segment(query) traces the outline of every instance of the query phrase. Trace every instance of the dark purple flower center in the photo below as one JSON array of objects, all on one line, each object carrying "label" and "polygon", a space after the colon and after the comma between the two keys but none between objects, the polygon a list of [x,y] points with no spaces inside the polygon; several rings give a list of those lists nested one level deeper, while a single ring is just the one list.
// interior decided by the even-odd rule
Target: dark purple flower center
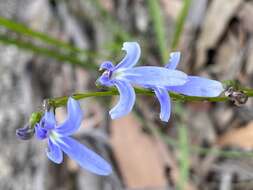
[{"label": "dark purple flower center", "polygon": [[107,70],[102,74],[106,75],[109,79],[111,79],[113,72],[114,71]]}]

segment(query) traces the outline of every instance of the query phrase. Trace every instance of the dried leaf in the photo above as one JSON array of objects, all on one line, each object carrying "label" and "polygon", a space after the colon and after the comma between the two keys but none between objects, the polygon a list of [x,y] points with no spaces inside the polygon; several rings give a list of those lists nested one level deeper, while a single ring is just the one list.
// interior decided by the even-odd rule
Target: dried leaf
[{"label": "dried leaf", "polygon": [[159,154],[157,147],[156,147],[153,139],[146,134],[141,131],[140,125],[131,114],[121,119],[114,120],[112,124],[112,139],[111,141],[116,159],[118,161],[119,167],[126,185],[130,188],[158,187],[165,187],[167,183],[164,172],[164,166]]},{"label": "dried leaf", "polygon": [[217,43],[224,32],[231,18],[235,13],[235,12],[239,6],[243,1],[244,0],[226,0],[228,1],[213,0],[207,12],[206,17],[203,24],[202,32],[200,36],[200,38],[198,42],[198,51],[199,57],[198,55],[197,65],[198,67],[202,66],[205,62],[206,56],[206,51],[209,49],[214,48]]}]

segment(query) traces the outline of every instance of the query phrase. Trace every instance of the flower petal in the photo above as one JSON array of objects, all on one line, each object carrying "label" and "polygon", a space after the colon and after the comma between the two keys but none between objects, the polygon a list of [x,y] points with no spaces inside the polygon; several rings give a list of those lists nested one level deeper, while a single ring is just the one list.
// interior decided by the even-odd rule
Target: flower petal
[{"label": "flower petal", "polygon": [[123,50],[127,51],[125,56],[121,62],[115,66],[115,70],[119,68],[128,68],[133,67],[137,63],[139,59],[141,54],[141,50],[139,44],[136,42],[125,42],[123,45],[122,51]]},{"label": "flower petal", "polygon": [[109,86],[113,86],[113,83],[111,79],[110,78],[111,73],[110,72],[112,71],[105,71],[96,81],[96,85],[101,85],[111,87]]},{"label": "flower petal", "polygon": [[47,138],[48,134],[48,130],[45,128],[40,126],[42,125],[37,123],[35,126],[35,135],[37,139],[42,140],[46,138]]},{"label": "flower petal", "polygon": [[69,97],[67,105],[68,116],[64,123],[60,124],[57,128],[56,126],[55,132],[56,132],[61,136],[67,136],[72,134],[80,127],[83,117],[83,113],[80,105],[78,101],[77,101],[71,97]]},{"label": "flower petal", "polygon": [[44,122],[44,127],[47,129],[52,129],[56,126],[56,122],[55,117],[53,110],[49,110],[51,111],[46,111],[44,115],[44,120],[45,124]]},{"label": "flower petal", "polygon": [[120,97],[118,102],[114,108],[110,110],[110,114],[112,119],[120,118],[121,117],[128,114],[132,109],[134,105],[135,101],[135,93],[133,88],[128,82],[124,81],[116,80],[118,81],[114,81],[114,83],[119,91]]},{"label": "flower petal", "polygon": [[110,61],[107,61],[103,62],[100,66],[99,70],[106,70],[113,71],[114,70],[114,66],[112,62]]},{"label": "flower petal", "polygon": [[81,167],[86,169],[96,174],[101,175],[108,175],[112,173],[112,169],[108,162],[104,160],[104,159],[94,152],[70,137],[61,137],[56,140],[56,142],[59,146],[69,157],[77,162]]},{"label": "flower petal", "polygon": [[180,71],[176,70],[172,70],[165,68],[161,67],[149,66],[139,66],[141,67],[137,67],[129,69],[122,69],[118,70],[115,76],[115,78],[120,80],[120,79],[129,81],[130,83],[143,86],[157,86],[157,87],[182,85],[188,80],[186,74]]},{"label": "flower petal", "polygon": [[47,153],[47,157],[52,161],[55,163],[59,164],[62,163],[63,159],[63,154],[62,150],[58,147],[59,146],[53,143],[54,141],[54,140],[52,141],[49,137],[48,142],[48,147],[46,153]]},{"label": "flower petal", "polygon": [[166,88],[169,90],[186,95],[191,96],[195,96],[214,97],[219,96],[224,90],[224,89],[221,83],[218,81],[205,78],[196,76],[191,76],[187,77],[189,78],[188,82],[181,86],[173,86]]},{"label": "flower petal", "polygon": [[170,58],[168,64],[166,64],[165,68],[175,70],[180,60],[181,54],[180,52],[173,52],[170,54]]},{"label": "flower petal", "polygon": [[171,104],[170,97],[167,90],[163,88],[154,88],[155,93],[157,98],[158,98],[160,105],[160,119],[163,121],[168,122],[170,117],[171,111]]}]

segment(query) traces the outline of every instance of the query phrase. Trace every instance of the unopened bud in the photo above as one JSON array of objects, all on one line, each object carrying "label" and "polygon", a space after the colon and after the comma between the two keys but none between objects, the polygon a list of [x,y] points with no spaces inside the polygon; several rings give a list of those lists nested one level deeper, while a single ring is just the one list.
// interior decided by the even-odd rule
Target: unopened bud
[{"label": "unopened bud", "polygon": [[244,92],[235,90],[233,87],[228,88],[225,92],[225,96],[227,96],[230,100],[234,102],[235,105],[240,106],[246,103],[248,99],[248,97]]},{"label": "unopened bud", "polygon": [[25,127],[17,129],[16,131],[16,135],[19,139],[24,140],[28,140],[32,138],[34,134],[35,131],[34,128],[32,128],[28,123]]}]

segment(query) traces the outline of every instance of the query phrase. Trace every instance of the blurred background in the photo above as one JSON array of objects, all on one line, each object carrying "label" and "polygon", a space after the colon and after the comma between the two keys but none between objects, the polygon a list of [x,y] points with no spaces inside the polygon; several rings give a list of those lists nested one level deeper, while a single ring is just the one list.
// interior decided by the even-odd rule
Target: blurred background
[{"label": "blurred background", "polygon": [[[173,102],[173,112],[169,123],[162,123],[159,119],[159,104],[155,97],[138,96],[133,112],[127,116],[113,121],[109,119],[108,110],[115,104],[117,97],[103,97],[86,99],[81,101],[85,114],[85,121],[75,137],[101,155],[113,165],[114,172],[111,176],[105,177],[96,176],[78,167],[75,162],[66,157],[61,165],[54,164],[47,159],[45,152],[46,144],[36,140],[22,141],[15,138],[15,130],[27,124],[31,112],[40,110],[43,99],[73,94],[74,92],[93,91],[99,90],[94,83],[99,75],[97,68],[102,61],[112,60],[116,65],[125,54],[120,50],[124,41],[138,41],[142,49],[142,55],[139,64],[161,66],[167,63],[170,51],[181,51],[182,58],[178,68],[187,73],[207,77],[218,80],[238,80],[243,86],[253,87],[253,2],[248,0],[73,0],[0,0],[0,171],[0,189],[7,190],[116,190],[175,190],[253,190],[253,184],[253,120],[252,99],[239,108],[230,103],[188,102]],[[66,115],[65,109],[59,108],[57,112],[58,121],[63,121]]]}]

